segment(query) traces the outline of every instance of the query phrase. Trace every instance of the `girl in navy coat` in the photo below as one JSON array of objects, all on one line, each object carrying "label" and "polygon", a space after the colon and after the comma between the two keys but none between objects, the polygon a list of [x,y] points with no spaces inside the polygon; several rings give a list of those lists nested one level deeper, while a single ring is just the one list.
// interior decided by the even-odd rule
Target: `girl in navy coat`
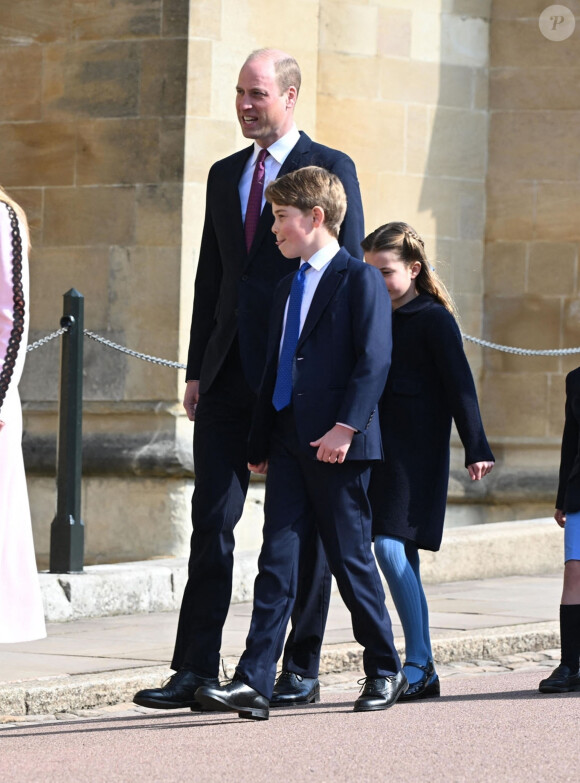
[{"label": "girl in navy coat", "polygon": [[451,424],[454,420],[465,450],[465,465],[472,480],[479,480],[492,470],[494,459],[483,429],[474,382],[463,348],[452,299],[427,260],[422,239],[407,223],[392,222],[377,229],[362,242],[366,261],[382,273],[391,298],[393,313],[393,341],[392,364],[379,410],[385,459],[373,468],[369,497],[373,510],[373,530],[376,557],[388,583],[405,635],[406,659],[404,670],[410,684],[401,701],[440,695],[440,689],[432,658],[427,605],[420,577],[418,549],[438,550],[441,544],[448,486]]}]

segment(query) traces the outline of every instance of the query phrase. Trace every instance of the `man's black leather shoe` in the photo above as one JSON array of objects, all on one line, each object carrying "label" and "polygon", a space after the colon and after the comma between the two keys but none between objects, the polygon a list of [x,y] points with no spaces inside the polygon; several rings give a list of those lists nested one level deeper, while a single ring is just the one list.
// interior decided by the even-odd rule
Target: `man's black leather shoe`
[{"label": "man's black leather shoe", "polygon": [[138,691],[133,698],[133,702],[141,706],[159,709],[176,709],[190,707],[196,710],[202,709],[195,698],[195,691],[202,685],[219,685],[219,679],[201,677],[190,671],[181,668],[159,689],[146,689]]},{"label": "man's black leather shoe", "polygon": [[406,662],[405,665],[411,665],[423,671],[423,675],[421,679],[409,685],[406,691],[399,698],[400,703],[419,699],[436,697],[440,696],[440,683],[439,678],[435,671],[433,661],[429,660],[426,666],[413,662]]},{"label": "man's black leather shoe", "polygon": [[318,678],[306,678],[293,672],[287,671],[282,671],[275,684],[272,697],[270,701],[270,707],[285,706],[291,706],[299,704],[309,704],[319,702],[320,698],[320,688]]},{"label": "man's black leather shoe", "polygon": [[197,689],[195,696],[196,700],[200,703],[203,709],[214,711],[220,711],[224,710],[238,712],[239,717],[257,720],[267,720],[269,716],[269,700],[235,676],[233,680],[227,685],[222,687],[218,685],[212,686],[203,686]]},{"label": "man's black leather shoe", "polygon": [[397,700],[406,689],[408,684],[407,678],[401,669],[397,674],[385,677],[366,677],[361,693],[354,705],[354,711],[364,711],[381,710],[386,709],[394,705]]},{"label": "man's black leather shoe", "polygon": [[580,692],[580,672],[572,673],[570,668],[566,665],[560,664],[552,673],[549,677],[540,682],[539,689],[540,693],[555,693]]}]

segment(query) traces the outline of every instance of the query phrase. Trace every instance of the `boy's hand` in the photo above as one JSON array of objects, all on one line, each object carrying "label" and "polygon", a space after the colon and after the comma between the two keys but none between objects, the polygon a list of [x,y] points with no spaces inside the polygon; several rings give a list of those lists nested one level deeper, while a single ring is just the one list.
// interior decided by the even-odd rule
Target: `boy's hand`
[{"label": "boy's hand", "polygon": [[352,441],[354,434],[354,430],[336,423],[334,427],[319,439],[309,444],[313,447],[318,447],[316,456],[319,461],[331,463],[343,463]]},{"label": "boy's hand", "polygon": [[480,480],[491,471],[495,463],[491,461],[483,461],[477,462],[466,467],[472,480]]},{"label": "boy's hand", "polygon": [[252,472],[257,474],[261,474],[263,475],[267,473],[268,467],[268,459],[262,462],[255,465],[255,464],[248,463],[248,469]]},{"label": "boy's hand", "polygon": [[565,527],[566,517],[566,515],[564,511],[560,509],[556,509],[554,514],[554,518],[557,523],[561,528]]}]

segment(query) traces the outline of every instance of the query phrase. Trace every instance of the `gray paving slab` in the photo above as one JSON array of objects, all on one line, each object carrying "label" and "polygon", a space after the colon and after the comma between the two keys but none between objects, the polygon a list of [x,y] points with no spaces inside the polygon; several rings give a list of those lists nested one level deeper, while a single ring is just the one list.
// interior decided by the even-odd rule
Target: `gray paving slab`
[{"label": "gray paving slab", "polygon": [[106,671],[117,671],[121,669],[152,666],[153,660],[145,658],[124,658],[107,655],[97,656],[51,655],[32,654],[28,653],[15,656],[11,660],[6,656],[6,668],[3,661],[3,669],[0,681],[0,686],[13,682],[50,677],[67,676]]},{"label": "gray paving slab", "polygon": [[[152,664],[165,664],[170,660],[177,621],[177,612],[159,612],[154,613],[83,619],[65,623],[49,623],[47,639],[21,644],[0,644],[0,683],[12,682],[30,674],[36,666],[37,676],[95,672],[118,667],[137,668]],[[466,632],[471,630],[547,622],[556,619],[561,585],[561,575],[540,578],[524,576],[455,582],[444,585],[426,585],[426,591],[431,611],[432,637],[454,630]],[[222,652],[224,656],[238,656],[243,649],[250,622],[251,603],[232,605],[225,625]],[[335,593],[332,598],[325,640],[327,646],[354,642],[349,613],[339,597]],[[402,639],[401,627],[394,609],[387,599],[396,637]]]},{"label": "gray paving slab", "polygon": [[471,614],[461,613],[454,614],[450,612],[448,613],[433,613],[431,616],[430,627],[434,637],[438,630],[447,629],[455,629],[461,631],[493,627],[494,628],[526,623],[533,623],[538,621],[532,616],[527,618],[521,617],[511,617],[503,615],[493,614],[483,614],[475,613]]}]

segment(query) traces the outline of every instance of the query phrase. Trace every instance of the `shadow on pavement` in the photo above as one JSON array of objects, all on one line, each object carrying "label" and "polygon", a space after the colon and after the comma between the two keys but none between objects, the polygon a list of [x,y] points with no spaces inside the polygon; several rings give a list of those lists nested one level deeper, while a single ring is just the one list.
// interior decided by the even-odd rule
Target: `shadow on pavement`
[{"label": "shadow on pavement", "polygon": [[[77,720],[46,722],[0,728],[0,742],[3,738],[30,737],[32,732],[38,737],[62,734],[109,731],[115,728],[114,724],[132,724],[118,726],[119,730],[147,729],[196,728],[219,725],[220,723],[229,724],[235,722],[247,724],[264,723],[264,722],[239,718],[235,712],[211,713],[213,720],[208,719],[209,713],[197,713],[195,717],[189,712],[180,714],[155,713],[131,716],[123,716],[110,718],[90,717],[81,718]],[[317,715],[326,712],[335,714],[339,712],[352,713],[352,705],[344,702],[339,702],[301,708],[276,709],[270,713],[270,720],[295,717],[311,714],[315,709]],[[154,721],[157,725],[147,727],[144,723]],[[162,720],[173,722],[165,724],[158,724]]]},{"label": "shadow on pavement", "polygon": [[[61,734],[106,732],[116,729],[124,731],[128,730],[201,728],[236,723],[252,724],[264,722],[240,718],[233,712],[225,713],[198,713],[184,712],[168,714],[167,712],[114,717],[82,717],[77,720],[46,722],[0,728],[0,741],[4,738],[56,736]],[[397,712],[402,709],[414,710],[421,705],[432,706],[466,702],[489,701],[528,701],[537,700],[540,704],[544,699],[575,697],[580,696],[580,691],[562,694],[543,694],[531,689],[514,691],[500,691],[488,693],[476,693],[442,696],[436,699],[425,699],[417,702],[396,704]],[[277,708],[270,711],[270,721],[279,719],[304,717],[314,714],[352,713],[353,702],[339,701],[301,707]]]}]

